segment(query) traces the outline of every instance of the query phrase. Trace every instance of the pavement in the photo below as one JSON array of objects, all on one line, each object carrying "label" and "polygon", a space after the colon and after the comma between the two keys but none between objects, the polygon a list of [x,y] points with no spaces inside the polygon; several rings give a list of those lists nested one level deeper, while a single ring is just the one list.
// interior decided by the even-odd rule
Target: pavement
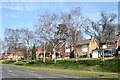
[{"label": "pavement", "polygon": [[29,70],[25,69],[20,69],[12,67],[7,67],[3,66],[1,67],[2,69],[0,72],[1,74],[2,72],[2,80],[115,80],[117,79],[112,79],[98,78],[89,77],[83,76],[75,76],[71,75],[59,74],[44,72],[38,71]]}]

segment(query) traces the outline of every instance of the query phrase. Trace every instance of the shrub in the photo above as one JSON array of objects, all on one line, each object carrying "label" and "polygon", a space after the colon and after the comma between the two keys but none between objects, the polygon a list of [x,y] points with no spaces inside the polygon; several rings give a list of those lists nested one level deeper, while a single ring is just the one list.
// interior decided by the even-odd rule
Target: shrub
[{"label": "shrub", "polygon": [[6,61],[7,60],[1,60],[2,63]]},{"label": "shrub", "polygon": [[2,60],[2,64],[11,64],[15,62],[15,60]]},{"label": "shrub", "polygon": [[19,61],[21,61],[21,58],[16,59]]},{"label": "shrub", "polygon": [[33,61],[30,60],[25,62],[27,63],[25,64],[35,64],[37,62],[35,60],[31,60]]},{"label": "shrub", "polygon": [[48,59],[50,57],[45,57],[45,59]]},{"label": "shrub", "polygon": [[25,63],[26,62],[18,61],[13,63],[16,65],[24,65]]}]

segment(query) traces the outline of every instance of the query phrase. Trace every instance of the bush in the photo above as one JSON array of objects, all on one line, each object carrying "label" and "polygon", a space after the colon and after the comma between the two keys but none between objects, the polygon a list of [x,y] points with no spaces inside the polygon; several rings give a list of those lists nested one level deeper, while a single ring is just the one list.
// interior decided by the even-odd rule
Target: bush
[{"label": "bush", "polygon": [[6,61],[7,60],[1,60],[2,63]]},{"label": "bush", "polygon": [[21,61],[21,58],[16,59],[19,61]]},{"label": "bush", "polygon": [[2,64],[11,64],[15,62],[15,60],[2,60],[2,62],[1,60]]},{"label": "bush", "polygon": [[35,60],[31,60],[33,61],[30,60],[25,62],[27,63],[25,64],[35,64],[37,62]]},{"label": "bush", "polygon": [[25,63],[26,62],[18,61],[13,63],[16,65],[24,65]]}]

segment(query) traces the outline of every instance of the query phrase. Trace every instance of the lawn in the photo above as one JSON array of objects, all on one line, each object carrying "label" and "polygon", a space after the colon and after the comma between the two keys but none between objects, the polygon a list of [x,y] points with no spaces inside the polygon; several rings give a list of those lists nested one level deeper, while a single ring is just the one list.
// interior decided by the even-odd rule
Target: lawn
[{"label": "lawn", "polygon": [[100,60],[100,58],[87,58],[89,59],[85,59],[88,60]]},{"label": "lawn", "polygon": [[26,66],[41,67],[53,68],[60,69],[67,69],[74,70],[89,71],[93,71],[108,72],[120,72],[120,67],[119,69],[120,64],[119,59],[117,59],[105,60],[104,66],[102,66],[102,59],[100,62],[100,60],[96,58],[96,59],[79,60],[76,65],[75,60],[58,60],[56,64],[54,64],[54,61],[50,60],[52,61],[47,61],[44,63],[41,61],[40,60],[36,61],[32,61],[32,64],[31,61],[21,60],[17,61],[19,62],[9,61],[5,61],[1,63],[6,64],[23,65]]},{"label": "lawn", "polygon": [[[69,61],[70,60],[76,60],[76,58],[72,58],[68,59],[65,59]],[[77,58],[78,60],[83,59],[85,58]]]}]

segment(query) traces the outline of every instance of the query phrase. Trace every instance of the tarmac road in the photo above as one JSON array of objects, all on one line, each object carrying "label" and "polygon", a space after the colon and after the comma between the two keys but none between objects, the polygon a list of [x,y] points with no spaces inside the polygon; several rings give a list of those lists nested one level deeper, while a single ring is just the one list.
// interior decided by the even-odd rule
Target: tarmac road
[{"label": "tarmac road", "polygon": [[21,69],[10,67],[8,67],[2,66],[2,71],[1,69],[2,76],[2,80],[116,80],[114,79],[109,79],[99,78],[95,78],[83,76],[75,76],[71,75],[59,74],[44,72],[38,71],[29,70],[25,69]]}]

